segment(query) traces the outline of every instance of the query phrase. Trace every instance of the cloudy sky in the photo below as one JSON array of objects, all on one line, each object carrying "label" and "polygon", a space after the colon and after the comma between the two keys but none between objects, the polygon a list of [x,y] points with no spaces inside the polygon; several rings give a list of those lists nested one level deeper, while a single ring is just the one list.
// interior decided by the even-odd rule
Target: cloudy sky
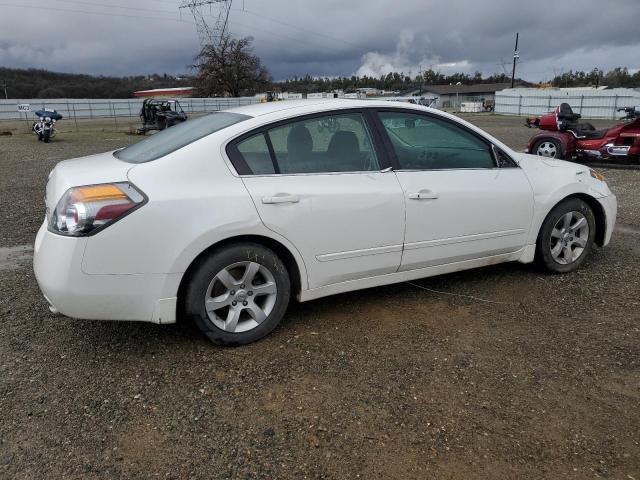
[{"label": "cloudy sky", "polygon": [[[590,70],[595,67],[605,70],[618,66],[626,66],[633,70],[640,68],[640,0],[415,0],[233,0],[229,24],[230,32],[237,36],[254,36],[255,48],[276,80],[306,74],[328,76],[359,74],[378,75],[394,70],[416,75],[421,68],[432,68],[444,73],[481,71],[485,74],[510,70],[515,32],[520,32],[520,53],[519,76],[531,80],[545,80],[570,69]],[[184,74],[198,49],[198,40],[193,18],[187,10],[178,11],[178,0],[0,0],[0,66],[44,68],[57,71],[112,75],[159,73]],[[216,7],[204,10],[211,22],[216,15]]]}]

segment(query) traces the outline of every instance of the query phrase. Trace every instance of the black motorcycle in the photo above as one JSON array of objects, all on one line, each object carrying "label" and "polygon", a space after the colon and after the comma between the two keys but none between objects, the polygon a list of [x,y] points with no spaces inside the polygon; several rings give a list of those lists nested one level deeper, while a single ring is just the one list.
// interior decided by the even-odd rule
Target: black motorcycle
[{"label": "black motorcycle", "polygon": [[38,140],[47,143],[56,135],[55,123],[64,117],[55,110],[42,109],[35,112],[35,114],[39,119],[33,123],[32,128],[33,133],[38,136]]}]

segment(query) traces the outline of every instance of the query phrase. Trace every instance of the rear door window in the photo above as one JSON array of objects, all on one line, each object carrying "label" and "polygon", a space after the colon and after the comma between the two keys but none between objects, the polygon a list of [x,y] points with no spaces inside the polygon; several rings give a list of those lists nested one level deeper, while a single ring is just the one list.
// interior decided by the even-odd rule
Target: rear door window
[{"label": "rear door window", "polygon": [[276,173],[272,159],[270,154],[265,133],[260,133],[238,143],[237,148],[239,153],[241,154],[250,170],[254,174],[259,175]]},{"label": "rear door window", "polygon": [[[260,175],[276,173],[289,174],[347,172],[376,171],[380,169],[371,134],[362,113],[332,113],[291,122],[271,128],[261,133],[240,141],[230,150],[230,155],[239,173]],[[274,163],[270,166],[267,164],[270,152]],[[269,152],[269,141],[273,149]]]}]

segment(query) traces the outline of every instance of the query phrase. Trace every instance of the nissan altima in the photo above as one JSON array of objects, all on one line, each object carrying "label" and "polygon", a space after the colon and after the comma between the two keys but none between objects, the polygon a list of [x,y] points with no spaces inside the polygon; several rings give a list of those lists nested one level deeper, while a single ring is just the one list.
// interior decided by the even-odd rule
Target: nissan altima
[{"label": "nissan altima", "polygon": [[455,116],[410,103],[348,100],[309,100],[252,105],[207,115],[173,127],[121,150],[60,162],[51,172],[46,189],[46,217],[35,239],[34,267],[38,283],[52,310],[73,318],[142,321],[166,324],[184,319],[194,321],[212,342],[234,346],[255,341],[270,333],[284,317],[290,298],[307,301],[334,294],[511,261],[526,263],[535,261],[551,273],[571,273],[583,263],[594,243],[604,248],[610,240],[618,206],[602,175],[584,166],[515,152],[493,137]]}]

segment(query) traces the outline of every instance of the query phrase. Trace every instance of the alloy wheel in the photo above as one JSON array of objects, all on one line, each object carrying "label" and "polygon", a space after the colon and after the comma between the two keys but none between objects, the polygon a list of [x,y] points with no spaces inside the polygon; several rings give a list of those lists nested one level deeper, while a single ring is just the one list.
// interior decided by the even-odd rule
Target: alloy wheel
[{"label": "alloy wheel", "polygon": [[537,155],[551,158],[555,158],[558,154],[558,150],[556,144],[550,141],[542,141],[538,146],[536,153]]},{"label": "alloy wheel", "polygon": [[551,233],[550,246],[550,252],[553,259],[559,264],[566,265],[573,263],[582,255],[589,239],[589,225],[587,219],[581,212],[576,211],[572,211],[563,215],[556,223]]},{"label": "alloy wheel", "polygon": [[275,306],[278,291],[274,276],[266,266],[249,260],[232,264],[219,271],[210,282],[205,295],[205,309],[210,320],[218,328],[230,333],[237,333],[246,332],[255,328],[265,321]]}]

